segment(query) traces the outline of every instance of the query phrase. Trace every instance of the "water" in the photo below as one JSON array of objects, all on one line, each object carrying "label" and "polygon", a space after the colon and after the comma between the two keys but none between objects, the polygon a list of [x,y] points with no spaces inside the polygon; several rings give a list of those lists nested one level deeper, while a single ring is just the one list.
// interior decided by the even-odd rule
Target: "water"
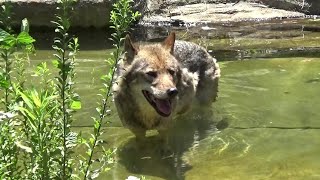
[{"label": "water", "polygon": [[[168,28],[177,31],[179,39],[184,39],[196,42],[208,48],[220,63],[222,74],[218,101],[213,104],[211,108],[194,110],[187,115],[180,117],[171,133],[170,142],[174,155],[167,157],[161,156],[158,151],[158,140],[155,132],[151,131],[148,135],[148,142],[145,147],[138,150],[134,148],[134,137],[128,130],[123,128],[112,105],[113,114],[109,116],[111,123],[105,126],[103,138],[105,142],[105,147],[117,147],[117,162],[109,172],[101,175],[99,179],[124,179],[132,174],[138,177],[142,175],[149,179],[248,179],[320,179],[320,120],[320,105],[319,101],[320,81],[320,55],[318,50],[320,46],[320,21],[316,19],[293,19],[251,23],[247,22],[230,24],[209,24],[215,29],[207,30],[200,27],[178,28]],[[98,89],[102,87],[99,78],[105,72],[107,67],[103,61],[110,51],[105,46],[101,33],[96,36],[89,33],[85,36],[82,48],[77,60],[77,90],[81,97],[83,109],[75,115],[74,127],[77,131],[90,132],[92,123],[91,116],[97,116],[95,111]],[[165,36],[167,30],[163,28],[151,27],[146,29],[136,31],[135,39],[159,40]],[[53,57],[44,45],[33,58],[31,67],[44,59],[50,61]]]}]

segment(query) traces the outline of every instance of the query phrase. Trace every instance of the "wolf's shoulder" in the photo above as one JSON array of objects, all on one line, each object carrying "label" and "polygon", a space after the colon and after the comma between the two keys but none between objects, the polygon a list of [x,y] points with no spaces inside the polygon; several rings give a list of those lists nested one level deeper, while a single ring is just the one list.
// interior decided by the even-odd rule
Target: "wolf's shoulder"
[{"label": "wolf's shoulder", "polygon": [[211,56],[204,47],[203,47],[192,42],[178,40],[175,42],[174,49],[174,55],[178,60],[179,61],[190,70],[194,72],[195,71],[202,67],[208,67],[212,66],[216,63],[216,59]]},{"label": "wolf's shoulder", "polygon": [[195,43],[186,41],[178,40],[177,40],[174,45],[174,51],[175,56],[180,57],[184,59],[185,57],[189,57],[189,58],[193,57],[194,58],[199,57],[203,57],[207,58],[209,55],[206,49],[203,47]]},{"label": "wolf's shoulder", "polygon": [[176,40],[175,43],[174,47],[176,51],[177,50],[179,51],[186,50],[184,51],[188,50],[186,51],[190,50],[194,51],[195,50],[204,50],[205,52],[205,49],[197,44],[192,42],[180,40]]}]

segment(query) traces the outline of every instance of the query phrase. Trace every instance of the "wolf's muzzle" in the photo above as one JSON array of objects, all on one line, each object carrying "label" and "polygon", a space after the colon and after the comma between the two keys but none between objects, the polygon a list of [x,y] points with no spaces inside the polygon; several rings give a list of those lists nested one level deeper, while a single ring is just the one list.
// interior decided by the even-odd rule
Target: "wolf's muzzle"
[{"label": "wolf's muzzle", "polygon": [[178,92],[177,88],[171,88],[167,90],[167,95],[171,98],[175,97],[178,93]]}]

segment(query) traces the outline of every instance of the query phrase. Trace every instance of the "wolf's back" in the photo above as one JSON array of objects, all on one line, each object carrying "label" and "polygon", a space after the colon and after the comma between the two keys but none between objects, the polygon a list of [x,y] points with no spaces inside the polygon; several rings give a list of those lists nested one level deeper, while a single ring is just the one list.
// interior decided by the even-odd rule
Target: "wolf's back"
[{"label": "wolf's back", "polygon": [[174,47],[174,55],[181,64],[182,68],[186,68],[193,73],[197,73],[199,77],[199,81],[197,87],[197,91],[196,95],[198,99],[201,104],[207,104],[212,102],[216,100],[218,89],[218,82],[220,75],[220,69],[216,59],[211,56],[206,50],[206,49],[194,43],[185,41],[181,41],[177,40]]},{"label": "wolf's back", "polygon": [[216,69],[219,67],[215,67],[216,63],[216,59],[212,57],[209,53],[207,53],[206,49],[194,43],[185,41],[179,41],[178,39],[175,43],[174,50],[174,56],[181,62],[183,66],[189,69],[189,71],[194,72],[206,70],[208,68],[212,67]]}]

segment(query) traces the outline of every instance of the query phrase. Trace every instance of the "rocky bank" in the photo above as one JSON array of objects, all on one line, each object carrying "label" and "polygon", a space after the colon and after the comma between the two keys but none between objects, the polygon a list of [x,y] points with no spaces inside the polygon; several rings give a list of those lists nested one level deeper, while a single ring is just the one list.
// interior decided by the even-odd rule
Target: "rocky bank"
[{"label": "rocky bank", "polygon": [[[306,14],[320,14],[320,1],[316,0],[235,0],[135,0],[134,8],[142,13],[141,23],[175,22],[182,23],[212,22],[254,20],[261,20],[275,18],[302,17]],[[13,9],[15,14],[13,21],[18,26],[23,18],[27,18],[32,26],[44,27],[52,27],[51,21],[52,21],[56,12],[57,0],[12,0]],[[115,0],[79,0],[74,9],[72,20],[73,26],[82,27],[93,27],[100,28],[108,25],[109,15]],[[5,1],[0,0],[0,3]]]}]

